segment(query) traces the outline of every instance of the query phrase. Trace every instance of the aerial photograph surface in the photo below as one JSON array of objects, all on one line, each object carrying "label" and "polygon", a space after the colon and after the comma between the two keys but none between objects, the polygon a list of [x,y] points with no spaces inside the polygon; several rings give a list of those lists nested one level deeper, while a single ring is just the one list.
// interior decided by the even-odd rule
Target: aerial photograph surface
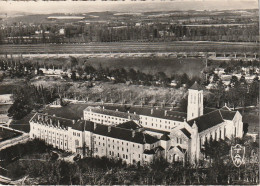
[{"label": "aerial photograph surface", "polygon": [[90,1],[8,1],[0,1],[0,185],[259,185],[259,131],[260,57],[259,5],[257,0],[161,0]]}]

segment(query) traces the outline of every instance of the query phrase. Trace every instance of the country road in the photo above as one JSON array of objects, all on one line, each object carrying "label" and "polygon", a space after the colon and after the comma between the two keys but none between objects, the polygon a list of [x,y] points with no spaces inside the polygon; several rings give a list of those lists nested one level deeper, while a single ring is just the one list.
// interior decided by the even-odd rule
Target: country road
[{"label": "country road", "polygon": [[246,43],[238,42],[207,42],[177,41],[172,42],[121,42],[99,43],[71,44],[27,44],[0,45],[0,54],[55,54],[78,53],[116,53],[149,52],[226,52],[249,53],[257,53],[259,50],[259,43],[252,43],[244,42]]}]

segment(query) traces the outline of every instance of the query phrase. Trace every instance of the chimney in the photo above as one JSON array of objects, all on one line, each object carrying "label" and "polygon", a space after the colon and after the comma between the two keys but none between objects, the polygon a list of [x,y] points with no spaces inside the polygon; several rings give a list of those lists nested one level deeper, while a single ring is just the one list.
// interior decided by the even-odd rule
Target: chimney
[{"label": "chimney", "polygon": [[118,109],[115,110],[118,111]]},{"label": "chimney", "polygon": [[97,125],[98,124],[94,123],[94,131],[96,129]]},{"label": "chimney", "polygon": [[57,115],[53,114],[54,117],[57,117],[55,116]]},{"label": "chimney", "polygon": [[58,127],[60,127],[60,121],[58,119]]},{"label": "chimney", "polygon": [[81,117],[81,120],[83,120],[83,117]]},{"label": "chimney", "polygon": [[108,126],[108,132],[111,132],[111,126]]},{"label": "chimney", "polygon": [[165,114],[166,117],[167,115],[167,111],[166,109],[164,114]]},{"label": "chimney", "polygon": [[52,118],[50,118],[50,125],[52,125]]},{"label": "chimney", "polygon": [[134,112],[134,115],[136,115],[136,112]]},{"label": "chimney", "polygon": [[151,116],[153,113],[153,107],[151,110]]},{"label": "chimney", "polygon": [[136,137],[135,136],[135,132],[136,131],[132,130],[132,138]]},{"label": "chimney", "polygon": [[40,115],[38,113],[38,120],[40,120]]},{"label": "chimney", "polygon": [[129,111],[126,112],[129,113]]},{"label": "chimney", "polygon": [[103,105],[102,109],[104,110],[105,109]]},{"label": "chimney", "polygon": [[184,118],[184,122],[186,122],[186,118]]},{"label": "chimney", "polygon": [[72,123],[75,124],[75,120],[72,120]]}]

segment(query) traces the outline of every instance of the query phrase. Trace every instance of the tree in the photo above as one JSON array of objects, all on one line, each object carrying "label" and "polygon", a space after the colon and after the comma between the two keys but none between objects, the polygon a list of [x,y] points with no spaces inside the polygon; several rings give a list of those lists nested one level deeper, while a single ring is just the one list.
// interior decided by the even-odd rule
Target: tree
[{"label": "tree", "polygon": [[77,80],[76,73],[75,71],[72,71],[71,78],[74,82],[75,81]]}]

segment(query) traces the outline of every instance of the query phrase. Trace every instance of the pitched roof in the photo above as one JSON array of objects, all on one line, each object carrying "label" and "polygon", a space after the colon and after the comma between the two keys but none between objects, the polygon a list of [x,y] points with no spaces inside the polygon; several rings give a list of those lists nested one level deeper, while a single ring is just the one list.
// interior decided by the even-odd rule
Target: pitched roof
[{"label": "pitched roof", "polygon": [[199,85],[196,80],[195,83],[188,89],[198,90],[202,90],[202,89],[201,85]]},{"label": "pitched roof", "polygon": [[[128,129],[116,127],[116,126],[109,126],[101,124],[94,124],[93,122],[80,120],[76,122],[72,120],[58,117],[44,114],[42,114],[36,113],[31,120],[31,121],[41,123],[39,124],[46,125],[51,125],[58,128],[59,124],[61,128],[68,129],[68,127],[72,127],[72,129],[83,131],[89,131],[94,133],[97,134],[109,137],[119,139],[136,143],[145,144],[145,143],[152,144],[160,140],[148,134],[146,134],[140,131],[134,131]],[[133,132],[134,132],[134,136],[133,137]]]},{"label": "pitched roof", "polygon": [[234,117],[236,113],[236,111],[231,111],[220,109],[221,114],[223,118],[223,119],[228,120],[233,120]]},{"label": "pitched roof", "polygon": [[198,127],[198,131],[200,132],[212,127],[216,125],[220,124],[226,120],[233,120],[234,117],[236,113],[235,111],[230,111],[219,109],[218,109],[203,115],[194,119],[188,121],[188,123],[191,127],[193,124],[195,120]]},{"label": "pitched roof", "polygon": [[161,146],[157,146],[156,148],[155,146],[155,151],[159,150],[160,151],[164,151],[165,149]]},{"label": "pitched roof", "polygon": [[131,130],[135,130],[141,128],[140,126],[133,121],[132,120],[130,121],[116,125],[116,127],[123,128]]},{"label": "pitched roof", "polygon": [[162,109],[158,109],[141,107],[131,107],[113,106],[104,106],[104,109],[103,109],[99,107],[87,107],[86,110],[89,109],[90,109],[95,112],[110,115],[114,115],[119,117],[128,118],[128,115],[131,115],[131,117],[140,117],[137,115],[142,115],[146,116],[155,117],[163,119],[165,119],[177,121],[181,121],[183,122],[186,118],[187,114],[183,112],[171,111]]},{"label": "pitched roof", "polygon": [[150,154],[148,155],[155,154],[155,150],[153,149],[149,150],[147,149],[145,149],[143,153],[146,154]]},{"label": "pitched roof", "polygon": [[224,122],[224,121],[221,115],[219,110],[215,110],[215,111],[209,113],[196,118],[188,121],[188,123],[191,127],[193,124],[195,120],[196,122],[197,127],[198,125],[198,132],[201,132],[205,130],[221,123]]},{"label": "pitched roof", "polygon": [[[128,129],[120,128],[115,126],[109,126],[101,124],[95,124],[92,122],[87,122],[84,130],[92,132],[95,134],[96,134],[113,138],[119,139],[136,143],[145,144],[145,143],[152,144],[160,140],[148,134],[146,134],[142,132],[133,131]],[[91,125],[89,126],[86,125]],[[110,131],[109,128],[110,127]],[[134,136],[133,134],[134,132]]]},{"label": "pitched roof", "polygon": [[160,139],[166,141],[170,140],[169,136],[167,134],[163,134]]},{"label": "pitched roof", "polygon": [[169,135],[170,133],[171,132],[165,131],[164,131],[156,129],[149,128],[145,128],[146,131],[149,131],[162,134],[166,134]]},{"label": "pitched roof", "polygon": [[191,134],[187,129],[183,128],[181,130],[190,140],[191,138]]},{"label": "pitched roof", "polygon": [[186,153],[187,150],[182,148],[179,146],[176,147],[183,153]]},{"label": "pitched roof", "polygon": [[36,122],[40,124],[49,126],[65,128],[71,127],[73,126],[73,122],[75,122],[72,120],[63,118],[50,115],[41,113],[36,113],[31,120],[32,121],[36,123]]},{"label": "pitched roof", "polygon": [[94,107],[90,106],[85,109],[86,110],[90,110],[88,111],[92,110],[90,111],[101,114],[113,116],[123,118],[135,120],[138,120],[139,118],[139,116],[131,113],[127,113],[122,111],[122,108],[120,112],[119,109],[112,110],[99,107]]}]

